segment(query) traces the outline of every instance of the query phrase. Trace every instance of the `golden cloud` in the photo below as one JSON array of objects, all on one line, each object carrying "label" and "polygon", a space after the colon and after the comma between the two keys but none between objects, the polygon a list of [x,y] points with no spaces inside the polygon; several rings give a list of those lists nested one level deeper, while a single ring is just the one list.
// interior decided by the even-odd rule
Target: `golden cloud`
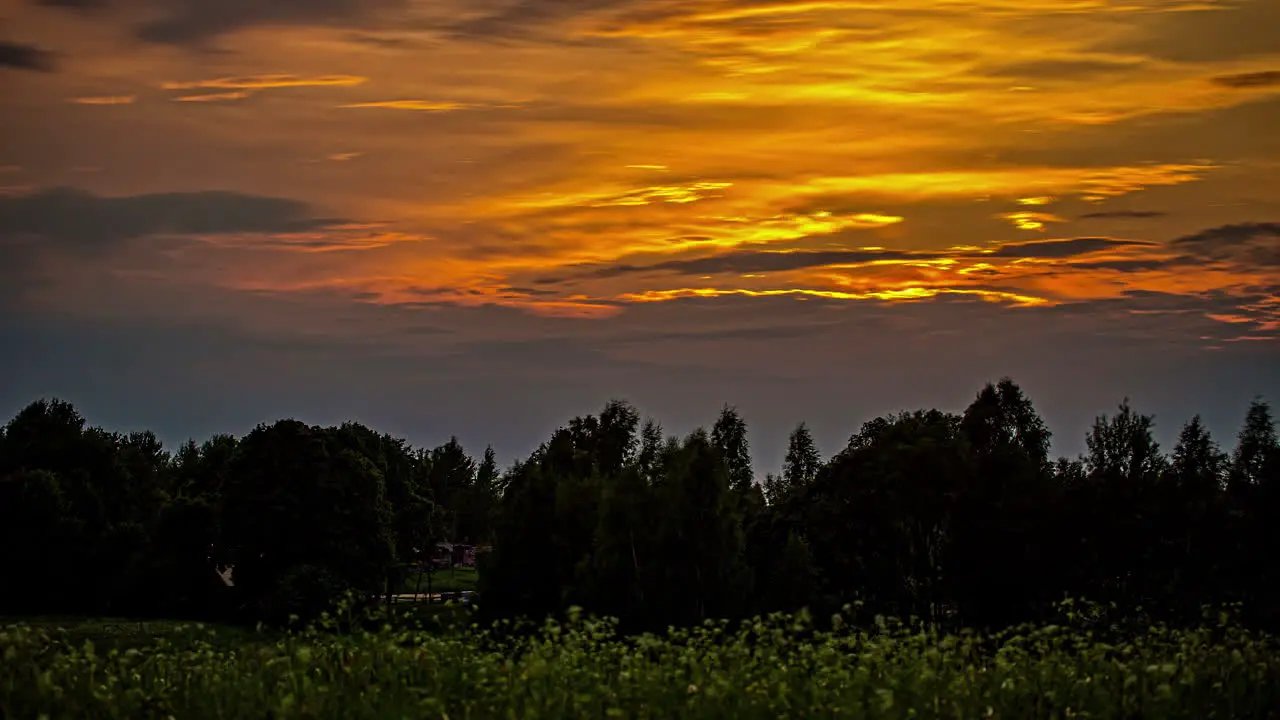
[{"label": "golden cloud", "polygon": [[402,99],[398,100],[377,101],[345,104],[337,107],[342,108],[375,108],[427,112],[448,112],[467,109],[477,106],[451,101],[438,101]]},{"label": "golden cloud", "polygon": [[238,100],[248,97],[249,93],[245,91],[233,91],[235,92],[200,94],[176,97],[171,100],[178,102],[217,102]]},{"label": "golden cloud", "polygon": [[1065,222],[1064,219],[1050,213],[1022,211],[1018,212],[1004,213],[996,216],[1010,221],[1017,229],[1030,230],[1044,230],[1047,223],[1058,223]]},{"label": "golden cloud", "polygon": [[70,102],[83,105],[116,105],[131,104],[136,101],[136,95],[121,95],[119,96],[96,96],[72,98]]}]

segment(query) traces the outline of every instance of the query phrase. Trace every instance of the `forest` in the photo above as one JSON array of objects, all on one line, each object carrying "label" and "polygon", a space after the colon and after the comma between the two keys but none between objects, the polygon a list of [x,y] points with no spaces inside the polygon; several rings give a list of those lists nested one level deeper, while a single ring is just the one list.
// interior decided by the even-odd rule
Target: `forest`
[{"label": "forest", "polygon": [[[261,425],[242,437],[221,435],[166,451],[153,432],[118,433],[89,425],[70,403],[44,398],[22,409],[0,433],[0,615],[120,616],[253,622],[315,616],[347,592],[374,601],[403,586],[440,540],[493,546],[479,561],[479,611],[490,617],[562,617],[575,606],[637,632],[807,608],[819,619],[852,604],[870,614],[917,619],[937,627],[999,628],[1048,619],[1064,598],[1084,598],[1123,613],[1171,623],[1194,623],[1211,607],[1235,606],[1246,624],[1273,631],[1280,625],[1280,571],[1271,560],[1280,550],[1280,449],[1269,404],[1255,399],[1229,449],[1218,445],[1196,416],[1184,425],[1170,453],[1153,441],[1153,419],[1124,403],[1094,421],[1081,458],[1052,458],[1049,430],[1019,385],[1007,378],[983,387],[963,413],[915,410],[864,422],[837,454],[823,459],[804,423],[792,431],[781,471],[755,477],[747,423],[728,405],[709,428],[673,437],[627,402],[612,400],[597,414],[572,418],[529,456],[502,470],[489,447],[476,459],[454,439],[429,450],[354,423],[318,428],[292,419]],[[234,567],[234,587],[221,582],[215,569]]]}]

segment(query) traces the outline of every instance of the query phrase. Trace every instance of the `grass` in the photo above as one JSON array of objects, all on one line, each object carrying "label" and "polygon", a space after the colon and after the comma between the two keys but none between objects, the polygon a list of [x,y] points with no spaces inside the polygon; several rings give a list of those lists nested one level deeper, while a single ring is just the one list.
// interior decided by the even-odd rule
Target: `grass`
[{"label": "grass", "polygon": [[[30,623],[0,628],[0,717],[97,718],[326,718],[765,718],[788,717],[908,718],[1269,718],[1280,705],[1280,661],[1274,641],[1224,621],[1185,631],[1153,626],[1119,641],[1084,623],[1015,628],[995,635],[941,634],[880,620],[869,629],[852,629],[837,620],[832,631],[817,631],[804,613],[796,616],[774,616],[734,627],[722,622],[658,635],[620,638],[613,622],[572,616],[566,623],[547,622],[532,633],[511,633],[502,625],[485,630],[475,625],[444,633],[386,627],[346,634],[331,633],[332,622],[272,639],[223,628],[161,625],[146,647],[104,648],[65,629]],[[116,633],[115,626],[106,623],[94,632]]]},{"label": "grass", "polygon": [[23,627],[32,632],[45,634],[58,643],[71,646],[82,646],[87,642],[100,649],[113,649],[144,648],[163,640],[174,646],[180,646],[195,636],[202,640],[212,637],[219,646],[230,648],[256,644],[270,644],[280,637],[281,633],[259,628],[249,628],[231,625],[216,625],[217,633],[211,636],[206,631],[216,626],[197,626],[183,621],[102,617],[96,618],[45,616],[32,618],[0,618],[0,629],[6,628]]},{"label": "grass", "polygon": [[[477,590],[478,574],[476,568],[462,567],[435,570],[431,580],[431,592],[435,593],[450,592],[473,591]],[[403,591],[408,593],[419,591],[425,594],[428,590],[427,574],[423,574],[420,584],[417,573],[411,573],[404,583]]]}]

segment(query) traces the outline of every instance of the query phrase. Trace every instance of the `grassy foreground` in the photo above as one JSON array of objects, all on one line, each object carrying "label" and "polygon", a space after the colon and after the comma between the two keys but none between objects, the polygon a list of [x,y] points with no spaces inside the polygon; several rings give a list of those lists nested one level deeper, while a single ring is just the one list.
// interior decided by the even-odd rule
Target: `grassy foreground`
[{"label": "grassy foreground", "polygon": [[1272,641],[1224,622],[1192,631],[1152,627],[1121,642],[1104,642],[1102,631],[1059,626],[1025,627],[990,636],[917,632],[886,622],[869,631],[842,627],[817,633],[803,614],[793,617],[777,616],[736,628],[716,622],[691,630],[619,640],[612,622],[575,617],[565,623],[547,622],[538,632],[518,635],[473,627],[444,633],[389,628],[336,635],[323,629],[275,636],[226,636],[227,629],[192,626],[170,628],[143,645],[94,642],[67,630],[28,625],[0,627],[0,718],[450,718],[752,718],[795,717],[903,718],[1272,718],[1280,704],[1280,658]]}]

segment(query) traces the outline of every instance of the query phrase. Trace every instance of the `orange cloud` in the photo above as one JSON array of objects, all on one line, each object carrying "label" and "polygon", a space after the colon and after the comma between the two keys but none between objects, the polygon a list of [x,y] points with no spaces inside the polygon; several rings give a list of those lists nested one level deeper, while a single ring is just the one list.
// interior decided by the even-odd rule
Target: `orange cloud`
[{"label": "orange cloud", "polygon": [[238,76],[190,81],[166,81],[159,86],[166,90],[216,89],[241,90],[252,90],[297,87],[322,87],[359,85],[367,81],[365,77],[349,75],[326,75],[306,77],[284,74],[265,74],[261,75]]},{"label": "orange cloud", "polygon": [[1107,168],[1024,167],[1015,169],[976,171],[943,171],[923,173],[893,173],[846,177],[826,177],[810,181],[805,189],[815,193],[849,193],[909,197],[987,196],[994,195],[1013,196],[1030,189],[1050,190],[1059,193],[1075,193],[1087,199],[1105,199],[1139,191],[1148,187],[1174,185],[1197,181],[1216,167],[1209,163],[1199,164],[1170,164],[1146,166],[1119,166]]},{"label": "orange cloud", "polygon": [[447,112],[468,109],[476,106],[463,103],[448,101],[437,101],[403,99],[396,100],[365,102],[340,105],[339,108],[376,108],[428,112]]},{"label": "orange cloud", "polygon": [[1058,223],[1065,222],[1065,220],[1051,213],[1022,211],[1022,212],[1004,213],[997,216],[1003,219],[1009,220],[1017,229],[1030,230],[1044,230],[1047,223]]},{"label": "orange cloud", "polygon": [[115,105],[130,104],[134,103],[136,99],[136,95],[123,95],[119,96],[93,96],[72,98],[70,102],[83,105]]},{"label": "orange cloud", "polygon": [[382,230],[377,225],[350,224],[330,226],[319,231],[309,232],[210,236],[202,239],[206,244],[217,247],[307,253],[326,253],[375,250],[399,244],[421,242],[424,238],[418,235]]},{"label": "orange cloud", "polygon": [[625,293],[618,298],[633,302],[657,302],[690,297],[717,297],[729,295],[739,295],[753,297],[764,297],[794,295],[843,300],[870,300],[911,302],[936,298],[940,295],[968,295],[991,301],[1008,302],[1015,306],[1026,307],[1048,305],[1052,302],[1041,298],[989,290],[915,286],[904,288],[857,292],[805,289],[774,289],[758,290],[702,288],[683,288],[667,290],[653,290],[640,293]]},{"label": "orange cloud", "polygon": [[[167,107],[148,118],[148,134],[189,139],[218,183],[243,183],[279,195],[306,194],[335,217],[390,218],[387,227],[220,239],[204,251],[254,254],[220,279],[233,286],[347,292],[367,302],[494,303],[545,314],[600,317],[624,312],[627,303],[683,298],[796,296],[855,302],[911,302],[956,296],[1018,306],[1116,300],[1136,292],[1240,298],[1241,307],[1215,310],[1216,318],[1250,318],[1262,328],[1277,311],[1251,296],[1277,284],[1275,269],[1243,255],[1186,259],[1185,252],[1154,241],[1195,231],[1184,224],[1254,221],[1277,198],[1272,167],[1237,138],[1242,116],[1266,126],[1263,102],[1230,116],[1219,112],[1277,92],[1275,57],[1223,51],[1190,61],[1151,41],[1164,25],[1225,17],[1247,3],[1188,0],[641,0],[489,17],[448,34],[417,30],[360,39],[331,29],[262,27],[236,34],[237,55],[202,57],[209,79],[164,82],[182,103],[233,100],[277,88],[370,86],[334,102],[288,98],[238,107],[235,127]],[[97,71],[131,83],[155,83],[154,65],[114,57]],[[272,163],[245,149],[264,147],[312,164],[304,175],[296,162]],[[481,28],[522,38],[518,43],[476,43]],[[293,68],[297,74],[245,74],[249,57],[262,68]],[[357,156],[340,150],[358,145],[367,159],[340,170],[331,164]],[[128,157],[147,157],[147,137],[131,137]],[[323,75],[340,53],[348,75]],[[430,133],[405,113],[430,113]],[[1148,242],[1105,243],[1121,232]],[[96,86],[78,77],[62,94]],[[1043,243],[992,242],[1020,237],[1045,238]],[[1206,39],[1218,51],[1237,41]],[[467,112],[505,107],[520,113]],[[636,270],[591,274],[601,267]]]},{"label": "orange cloud", "polygon": [[236,100],[248,97],[250,93],[243,91],[234,91],[236,92],[202,94],[175,97],[173,100],[179,102],[216,102]]}]

